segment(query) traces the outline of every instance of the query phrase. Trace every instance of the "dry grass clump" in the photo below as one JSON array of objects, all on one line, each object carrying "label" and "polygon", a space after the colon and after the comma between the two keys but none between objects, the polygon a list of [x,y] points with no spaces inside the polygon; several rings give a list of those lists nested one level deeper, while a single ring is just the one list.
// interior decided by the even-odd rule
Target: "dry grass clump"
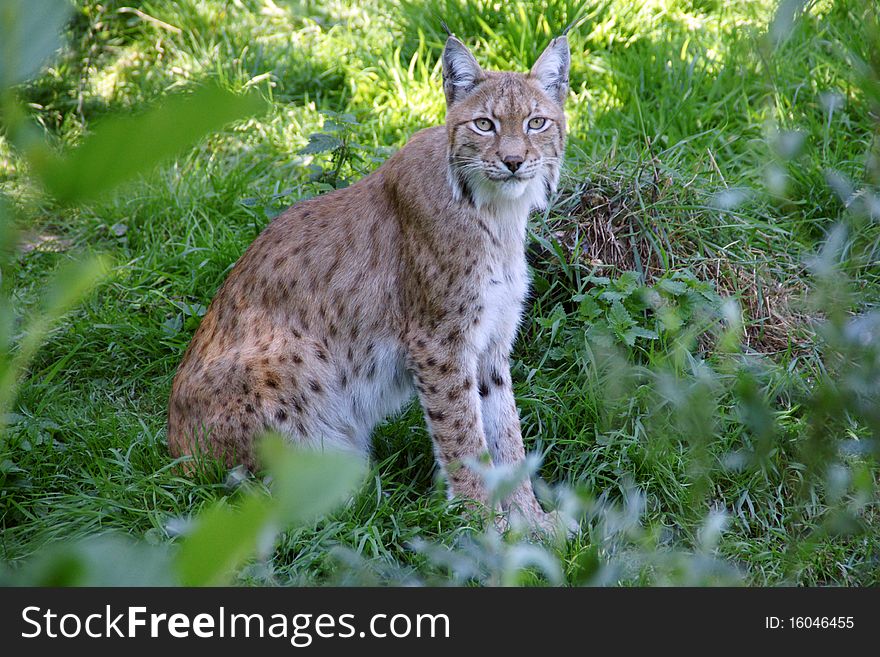
[{"label": "dry grass clump", "polygon": [[687,268],[701,279],[712,282],[720,296],[736,298],[743,310],[744,338],[746,346],[757,351],[770,354],[803,347],[809,335],[808,318],[798,308],[806,290],[801,262],[788,251],[773,249],[773,241],[779,239],[733,211],[714,206],[711,197],[675,180],[654,162],[650,167],[634,174],[614,172],[591,174],[588,178],[568,183],[540,229],[549,233],[573,257],[606,275],[629,271],[639,271],[648,285],[667,273]]}]

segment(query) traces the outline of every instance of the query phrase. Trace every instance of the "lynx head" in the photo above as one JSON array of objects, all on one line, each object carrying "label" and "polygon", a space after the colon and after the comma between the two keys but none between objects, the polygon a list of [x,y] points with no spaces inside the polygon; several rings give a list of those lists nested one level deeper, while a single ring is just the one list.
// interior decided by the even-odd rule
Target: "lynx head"
[{"label": "lynx head", "polygon": [[514,203],[532,208],[544,206],[557,185],[564,146],[566,124],[563,106],[568,90],[570,56],[567,38],[563,36],[553,39],[528,73],[484,71],[466,46],[454,36],[449,36],[442,57],[444,90],[447,102],[446,124],[448,135],[449,180],[456,198],[466,200],[479,207]]}]

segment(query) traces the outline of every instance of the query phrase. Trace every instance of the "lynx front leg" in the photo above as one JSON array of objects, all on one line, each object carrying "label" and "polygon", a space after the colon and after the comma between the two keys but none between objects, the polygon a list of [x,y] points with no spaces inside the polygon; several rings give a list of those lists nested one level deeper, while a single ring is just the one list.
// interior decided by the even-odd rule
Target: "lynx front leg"
[{"label": "lynx front leg", "polygon": [[[478,393],[480,397],[483,425],[490,453],[494,464],[516,464],[525,460],[525,454],[518,412],[513,392],[509,364],[509,351],[496,343],[490,346],[479,362],[478,379]],[[543,525],[549,520],[535,497],[530,480],[526,479],[502,504],[504,509],[522,515],[534,524]]]},{"label": "lynx front leg", "polygon": [[475,360],[459,350],[440,345],[428,336],[413,338],[410,348],[410,366],[414,373],[415,383],[433,441],[437,458],[447,476],[453,495],[478,502],[486,506],[490,504],[488,492],[479,474],[464,465],[468,460],[481,458],[488,452],[483,426],[477,381]]}]

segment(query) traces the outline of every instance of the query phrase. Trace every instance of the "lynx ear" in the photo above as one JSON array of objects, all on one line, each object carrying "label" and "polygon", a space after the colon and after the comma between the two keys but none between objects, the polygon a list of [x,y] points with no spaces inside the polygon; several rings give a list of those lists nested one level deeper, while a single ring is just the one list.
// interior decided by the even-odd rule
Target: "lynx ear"
[{"label": "lynx ear", "polygon": [[547,95],[563,105],[568,92],[570,61],[570,51],[567,37],[563,35],[553,39],[538,59],[528,74],[539,83]]},{"label": "lynx ear", "polygon": [[462,42],[452,35],[448,37],[442,56],[443,78],[443,85],[448,107],[468,95],[477,85],[483,76],[483,72],[473,55]]}]

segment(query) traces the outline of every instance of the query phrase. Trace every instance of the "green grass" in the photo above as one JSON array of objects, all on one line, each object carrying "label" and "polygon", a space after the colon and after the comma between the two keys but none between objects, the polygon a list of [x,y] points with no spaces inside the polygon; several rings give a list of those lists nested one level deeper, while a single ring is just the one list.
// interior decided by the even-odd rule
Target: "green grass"
[{"label": "green grass", "polygon": [[[830,170],[848,177],[855,189],[872,189],[877,123],[857,60],[868,60],[876,11],[858,0],[813,2],[775,49],[767,34],[775,11],[763,0],[468,2],[229,2],[169,1],[78,3],[65,53],[20,93],[51,142],[73,146],[107,115],[139,108],[166,93],[212,79],[235,91],[253,87],[270,102],[268,112],[231,127],[106,201],[72,209],[52,204],[32,184],[24,163],[0,136],[0,190],[28,216],[30,234],[58,236],[61,253],[43,247],[17,254],[1,279],[20,317],[36,306],[51,272],[79,251],[107,253],[115,264],[109,278],[54,331],[29,368],[0,447],[0,556],[15,568],[55,543],[115,530],[162,546],[208,502],[236,494],[219,466],[190,478],[177,475],[165,446],[165,413],[171,379],[200,316],[235,260],[275,213],[295,200],[364,176],[417,129],[443,121],[439,59],[443,20],[493,67],[526,69],[555,32],[582,14],[587,17],[571,36],[573,54],[568,167],[552,210],[532,221],[535,292],[515,353],[513,374],[528,449],[542,454],[545,481],[577,488],[588,507],[584,536],[551,549],[569,583],[705,583],[877,585],[880,581],[880,521],[877,510],[877,453],[843,453],[840,447],[878,440],[875,405],[861,411],[827,381],[848,382],[827,343],[802,321],[824,288],[805,265],[838,220],[852,228],[838,264],[855,294],[843,311],[870,311],[878,303],[877,222],[852,220],[827,181]],[[270,555],[242,572],[243,581],[257,583],[468,581],[495,582],[522,542],[491,545],[472,520],[447,506],[419,409],[413,408],[378,431],[371,475],[354,501],[315,526],[286,532]],[[298,153],[327,120],[324,112],[350,112],[352,149],[344,157]],[[733,296],[747,311],[744,349],[729,349],[715,296]],[[602,300],[625,270],[635,270],[637,285],[617,302]],[[657,333],[628,344],[615,336],[615,322]],[[726,512],[726,527],[715,540],[705,538],[709,512]],[[454,568],[436,553],[437,545],[456,546]],[[652,285],[663,305],[645,304],[641,286]],[[522,583],[544,581],[536,570],[525,570]],[[699,560],[711,555],[723,561],[725,570]]]}]

